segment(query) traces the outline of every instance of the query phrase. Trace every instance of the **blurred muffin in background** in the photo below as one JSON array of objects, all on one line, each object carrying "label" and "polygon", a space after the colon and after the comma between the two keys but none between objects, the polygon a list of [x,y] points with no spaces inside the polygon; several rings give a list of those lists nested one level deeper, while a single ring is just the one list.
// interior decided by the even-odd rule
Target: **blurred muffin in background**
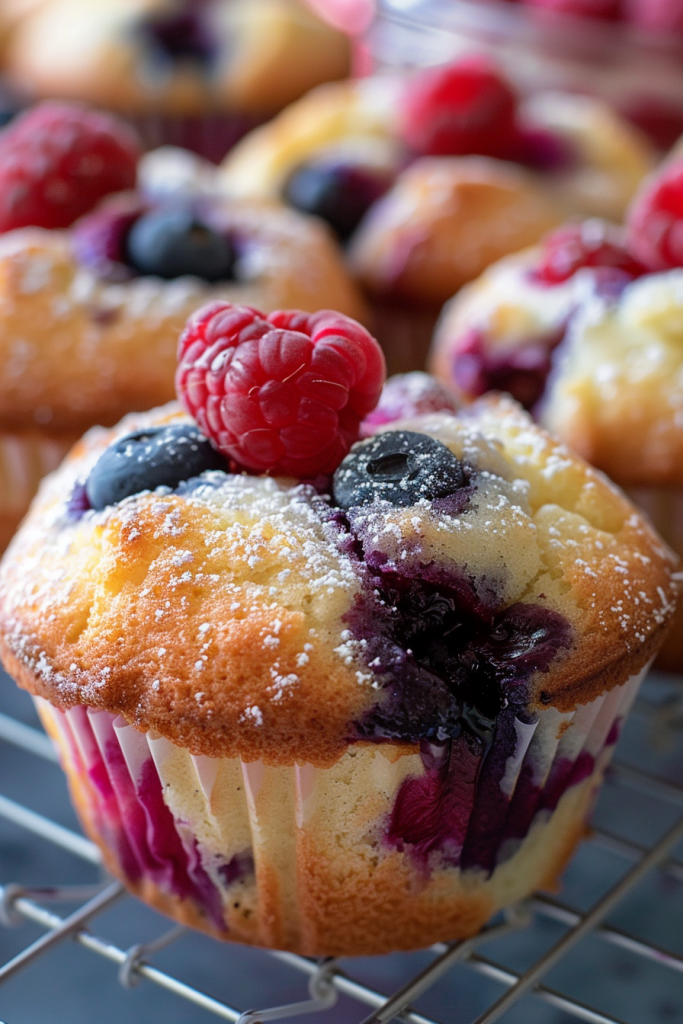
[{"label": "blurred muffin in background", "polygon": [[215,167],[195,155],[177,150],[161,150],[140,158],[140,145],[126,122],[75,104],[47,103],[22,116],[0,135],[0,549],[7,543],[45,472],[54,467],[77,436],[94,423],[112,424],[128,411],[144,409],[172,398],[177,339],[189,314],[206,300],[221,298],[270,310],[289,305],[308,310],[330,306],[361,317],[365,307],[345,269],[335,243],[324,225],[280,204],[256,200],[235,203],[215,193]]},{"label": "blurred muffin in background", "polygon": [[654,160],[653,150],[640,134],[599,101],[565,94],[544,93],[522,102],[489,61],[473,56],[453,64],[408,75],[389,75],[321,86],[243,139],[222,164],[222,185],[229,196],[278,198],[327,220],[348,248],[349,266],[374,303],[376,333],[385,350],[391,372],[422,368],[434,321],[444,301],[498,258],[532,243],[571,213],[619,217]]},{"label": "blurred muffin in background", "polygon": [[201,4],[185,0],[37,0],[35,9],[22,17],[10,33],[6,46],[6,66],[10,80],[34,98],[55,97],[85,101],[131,118],[148,147],[170,144],[184,146],[218,161],[242,134],[321,82],[343,77],[349,72],[350,50],[347,38],[317,17],[301,0],[207,0]]},{"label": "blurred muffin in background", "polygon": [[[565,226],[547,237],[540,246],[501,260],[447,305],[435,336],[431,364],[435,374],[464,400],[472,400],[490,389],[509,391],[590,462],[610,475],[651,517],[661,534],[679,553],[683,553],[683,211],[683,160],[675,155],[644,183],[629,211],[625,230],[594,219]],[[683,615],[678,611],[678,627],[673,629],[660,657],[661,667],[683,670]]]}]

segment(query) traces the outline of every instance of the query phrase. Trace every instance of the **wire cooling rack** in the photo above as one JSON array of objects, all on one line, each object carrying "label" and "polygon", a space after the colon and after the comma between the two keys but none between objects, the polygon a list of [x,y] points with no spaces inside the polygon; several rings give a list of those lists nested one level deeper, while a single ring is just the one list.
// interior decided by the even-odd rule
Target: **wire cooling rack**
[{"label": "wire cooling rack", "polygon": [[[149,983],[186,1002],[189,1016],[177,1018],[198,1023],[213,1017],[242,1024],[283,1020],[379,1024],[397,1019],[406,1024],[489,1024],[497,1020],[565,1022],[576,1020],[597,1024],[640,1024],[651,1021],[683,1021],[683,926],[660,945],[658,930],[669,908],[683,898],[683,859],[676,859],[675,849],[683,840],[683,757],[673,758],[674,769],[680,764],[680,785],[672,777],[670,752],[678,748],[683,727],[683,679],[658,677],[636,704],[633,720],[639,733],[628,748],[629,760],[616,759],[604,789],[599,817],[612,827],[597,826],[578,859],[591,847],[615,863],[606,886],[589,900],[558,898],[539,893],[498,917],[476,938],[401,956],[401,983],[388,993],[368,983],[368,960],[318,960],[283,952],[253,951],[252,972],[266,976],[276,964],[302,976],[309,990],[305,998],[249,1010],[216,997],[155,964],[155,958],[182,940],[186,930],[154,914],[158,937],[124,947],[99,932],[105,925],[109,908],[130,899],[119,884],[103,874],[98,884],[91,884],[93,866],[101,865],[97,847],[77,832],[7,796],[0,794],[0,831],[4,821],[69,854],[89,870],[76,885],[19,885],[9,878],[0,878],[0,924],[11,927],[31,921],[42,933],[0,967],[0,1017],[3,1011],[3,984],[20,976],[26,979],[26,1007],[30,1005],[36,963],[47,959],[66,942],[75,942],[85,954],[109,961],[124,988]],[[605,977],[594,1001],[610,1003],[611,985],[620,988],[645,965],[655,965],[655,1010],[646,1013],[634,1003],[624,1018],[588,1004],[576,993],[551,986],[546,979],[574,954],[579,957],[578,976],[591,974],[586,964],[601,962],[595,944],[617,950],[622,957],[620,982]],[[42,771],[57,771],[55,751],[45,734],[13,717],[0,712],[0,745],[42,760]],[[646,927],[622,927],[613,922],[645,883]],[[479,976],[477,995],[486,994],[486,1005],[467,1016],[459,993],[472,991],[472,973]],[[449,982],[438,1006],[438,1018],[414,1006],[443,984]],[[535,952],[523,969],[509,966],[524,945]],[[148,1020],[148,1015],[137,1016],[133,994],[127,1021]],[[669,778],[647,769],[666,762]],[[596,871],[590,860],[578,874],[584,879]],[[236,955],[234,947],[217,943],[227,959]],[[633,810],[639,806],[641,819],[634,828]],[[84,1021],[97,1019],[95,1004]],[[390,958],[372,958],[374,968]],[[65,905],[76,907],[66,914],[58,911]],[[529,941],[540,929],[542,941]]]}]

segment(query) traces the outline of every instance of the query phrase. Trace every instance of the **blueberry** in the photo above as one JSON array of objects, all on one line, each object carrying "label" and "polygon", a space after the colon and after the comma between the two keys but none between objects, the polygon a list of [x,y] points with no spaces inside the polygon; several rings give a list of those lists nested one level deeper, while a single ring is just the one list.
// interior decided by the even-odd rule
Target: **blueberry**
[{"label": "blueberry", "polygon": [[156,58],[165,62],[191,61],[209,65],[216,55],[216,47],[206,24],[199,14],[191,10],[153,13],[144,18],[141,23],[141,29]]},{"label": "blueberry", "polygon": [[467,484],[460,460],[442,443],[424,434],[410,431],[393,431],[380,434],[368,440],[355,445],[334,474],[333,493],[337,505],[346,509],[380,500],[386,501],[395,506],[409,506],[421,499],[432,500],[450,495]]},{"label": "blueberry", "polygon": [[301,165],[289,178],[284,188],[284,197],[288,203],[303,212],[316,215],[327,221],[339,238],[344,241],[350,237],[371,205],[386,192],[392,182],[389,173],[383,170],[338,162],[321,162]]},{"label": "blueberry", "polygon": [[87,498],[93,509],[100,510],[129,496],[161,486],[174,488],[180,483],[198,476],[206,470],[227,470],[226,462],[194,424],[181,423],[141,430],[122,437],[106,450],[95,465],[85,485]]},{"label": "blueberry", "polygon": [[186,275],[191,275],[213,282],[229,279],[233,276],[235,253],[229,239],[215,231],[187,208],[165,209],[161,208],[142,215],[131,228],[127,241],[127,260],[140,273],[171,279]]}]

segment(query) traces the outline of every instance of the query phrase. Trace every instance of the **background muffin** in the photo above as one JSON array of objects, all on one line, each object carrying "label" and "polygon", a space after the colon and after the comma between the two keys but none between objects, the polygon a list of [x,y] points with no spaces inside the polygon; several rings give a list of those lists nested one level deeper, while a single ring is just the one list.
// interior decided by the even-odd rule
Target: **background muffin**
[{"label": "background muffin", "polygon": [[300,0],[214,0],[198,5],[184,0],[99,0],[95,4],[82,0],[46,0],[16,25],[5,48],[9,78],[29,95],[37,98],[56,97],[92,103],[132,118],[148,146],[175,144],[193,149],[218,161],[241,134],[321,82],[343,77],[349,72],[349,44],[345,36],[319,19]]},{"label": "background muffin", "polygon": [[[448,306],[435,338],[432,365],[437,375],[470,400],[491,387],[508,390],[536,411],[541,421],[630,492],[676,550],[682,551],[680,497],[683,481],[682,376],[680,342],[683,253],[678,242],[682,169],[680,158],[674,157],[646,182],[630,211],[626,231],[595,220],[566,227],[549,236],[542,246],[500,262]],[[674,629],[661,655],[661,666],[678,669],[683,665],[680,630]]]},{"label": "background muffin", "polygon": [[[189,313],[209,298],[228,298],[270,309],[294,304],[306,310],[329,305],[362,317],[364,308],[325,226],[275,203],[228,201],[212,194],[212,167],[180,151],[162,151],[138,161],[138,151],[126,126],[121,140],[119,122],[76,105],[48,104],[35,110],[0,137],[0,230],[0,338],[0,544],[4,547],[26,508],[42,474],[55,466],[78,436],[93,423],[113,424],[129,410],[145,408],[172,399],[177,340]],[[108,197],[69,228],[71,221],[109,191],[128,188]],[[77,169],[101,167],[83,181]]]},{"label": "background muffin", "polygon": [[493,261],[532,243],[571,212],[619,217],[654,159],[651,148],[637,132],[599,101],[558,93],[543,93],[521,102],[495,68],[481,58],[470,57],[457,63],[408,75],[389,75],[319,87],[242,141],[223,163],[222,182],[229,195],[276,197],[327,220],[348,247],[350,267],[373,301],[376,332],[385,349],[392,372],[422,368],[431,331],[441,305],[463,284],[477,276]]}]

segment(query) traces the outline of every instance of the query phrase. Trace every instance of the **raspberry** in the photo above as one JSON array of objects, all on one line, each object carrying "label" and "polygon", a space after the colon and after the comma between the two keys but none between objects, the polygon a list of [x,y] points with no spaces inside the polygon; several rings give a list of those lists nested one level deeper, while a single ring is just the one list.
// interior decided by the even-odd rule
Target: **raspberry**
[{"label": "raspberry", "polygon": [[664,164],[662,169],[645,181],[631,206],[627,220],[629,247],[632,253],[651,271],[660,271],[683,266],[683,160],[679,159]]},{"label": "raspberry", "polygon": [[404,141],[416,151],[431,155],[452,155],[475,154],[496,157],[506,156],[514,149],[516,141],[515,113],[516,101],[513,91],[496,70],[484,57],[468,57],[453,64],[424,71],[412,79],[404,97],[401,131]]},{"label": "raspberry", "polygon": [[399,420],[430,413],[443,412],[456,413],[459,406],[458,400],[447,391],[445,387],[429,374],[419,371],[414,371],[409,373],[392,376],[385,384],[376,408],[361,423],[361,437],[370,437],[382,426]]},{"label": "raspberry", "polygon": [[595,18],[603,20],[617,20],[621,14],[621,0],[525,0],[527,6],[582,18]]},{"label": "raspberry", "polygon": [[274,312],[266,316],[252,308],[218,301],[202,308],[191,317],[180,340],[176,388],[181,402],[221,452],[252,472],[308,478],[333,472],[359,435],[360,421],[376,406],[385,376],[384,358],[378,344],[360,324],[337,312],[326,310],[311,314],[295,310]]},{"label": "raspberry", "polygon": [[88,211],[106,194],[134,187],[140,150],[135,133],[118,118],[71,103],[47,102],[37,106],[10,124],[0,135],[0,232],[31,225],[47,228],[65,228]]},{"label": "raspberry", "polygon": [[630,0],[627,7],[627,19],[634,25],[641,29],[654,32],[683,34],[683,0]]},{"label": "raspberry", "polygon": [[555,285],[566,281],[580,269],[586,267],[603,267],[616,268],[635,278],[643,274],[646,269],[627,251],[621,230],[598,219],[591,219],[579,224],[566,225],[547,235],[543,241],[541,257],[534,271],[534,278],[543,284]]}]

